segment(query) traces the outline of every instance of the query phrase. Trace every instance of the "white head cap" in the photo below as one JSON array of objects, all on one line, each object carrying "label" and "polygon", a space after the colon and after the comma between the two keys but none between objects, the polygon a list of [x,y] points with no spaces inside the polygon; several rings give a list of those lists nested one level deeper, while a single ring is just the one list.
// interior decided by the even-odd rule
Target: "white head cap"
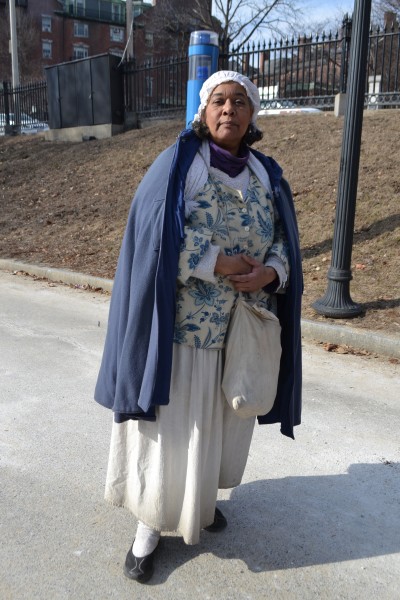
[{"label": "white head cap", "polygon": [[247,95],[253,107],[252,123],[255,124],[258,113],[260,109],[260,99],[257,87],[251,82],[249,78],[235,71],[217,71],[204,82],[200,91],[200,103],[197,114],[194,117],[193,121],[200,121],[202,113],[206,106],[207,106],[208,100],[213,90],[222,83],[231,82],[238,83],[244,87]]}]

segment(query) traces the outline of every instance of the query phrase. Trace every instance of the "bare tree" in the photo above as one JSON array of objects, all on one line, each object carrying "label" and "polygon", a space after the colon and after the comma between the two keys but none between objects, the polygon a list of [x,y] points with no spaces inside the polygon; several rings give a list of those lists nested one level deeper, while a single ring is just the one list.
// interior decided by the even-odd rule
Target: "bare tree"
[{"label": "bare tree", "polygon": [[[378,27],[381,28],[384,24],[389,28],[396,25],[396,21],[399,22],[400,20],[400,0],[372,0],[371,23],[373,29]],[[394,20],[390,19],[387,23],[385,17],[386,13],[392,13],[394,16]]]},{"label": "bare tree", "polygon": [[0,12],[0,81],[6,81],[11,79],[11,56],[9,52],[9,38],[10,40],[8,15],[4,7],[4,10]]},{"label": "bare tree", "polygon": [[394,13],[397,18],[400,18],[400,0],[375,0],[373,3],[374,13],[377,17],[379,14],[382,19],[385,12],[390,12]]},{"label": "bare tree", "polygon": [[42,78],[43,74],[40,59],[37,55],[37,48],[41,48],[41,39],[39,27],[32,17],[23,12],[19,11],[17,18],[17,29],[19,49],[19,61],[21,78],[30,79]]},{"label": "bare tree", "polygon": [[[393,13],[398,22],[400,21],[400,0],[372,0],[371,22],[371,26],[374,30],[377,26],[381,27],[384,23],[384,19],[385,13]],[[320,22],[311,19],[307,19],[306,30],[315,34],[330,31],[334,32],[340,30],[342,25],[343,19],[345,15],[344,10],[338,5],[335,15],[330,18]],[[392,23],[390,20],[386,26],[391,27]]]},{"label": "bare tree", "polygon": [[[38,26],[32,18],[24,12],[17,8],[16,18],[18,45],[18,52],[19,68],[21,80],[41,78],[42,74],[40,59],[33,59],[37,52],[37,49],[40,45],[40,31]],[[0,18],[0,80],[11,80],[11,57],[9,53],[9,46],[10,32],[8,15],[4,14],[4,18]]]},{"label": "bare tree", "polygon": [[[250,41],[265,33],[282,35],[284,30],[293,29],[302,14],[297,0],[213,0],[214,15],[220,22],[220,34],[238,48],[242,47]],[[213,17],[202,8],[203,0],[194,0],[194,11],[204,24],[210,26]]]},{"label": "bare tree", "polygon": [[250,40],[265,33],[282,35],[283,30],[287,30],[297,24],[302,13],[298,7],[300,3],[296,0],[213,0],[192,0],[188,2],[179,2],[179,0],[162,0],[157,3],[156,8],[152,16],[152,24],[156,25],[158,30],[170,31],[176,37],[178,32],[189,32],[195,29],[211,29],[217,32],[222,39],[228,40],[239,48],[243,46]]},{"label": "bare tree", "polygon": [[[157,46],[153,51],[153,55],[160,54],[165,54],[166,50],[170,51],[173,50],[179,53],[187,50],[187,46],[189,38],[191,32],[197,29],[205,28],[205,21],[207,21],[207,29],[211,29],[214,23],[213,17],[209,22],[208,8],[211,6],[211,1],[201,2],[197,3],[197,0],[193,0],[189,3],[184,0],[160,0],[154,7],[141,15],[136,21],[145,27],[147,33],[152,32],[157,35]],[[201,12],[202,18],[199,17],[195,9],[197,5],[201,7]]]}]

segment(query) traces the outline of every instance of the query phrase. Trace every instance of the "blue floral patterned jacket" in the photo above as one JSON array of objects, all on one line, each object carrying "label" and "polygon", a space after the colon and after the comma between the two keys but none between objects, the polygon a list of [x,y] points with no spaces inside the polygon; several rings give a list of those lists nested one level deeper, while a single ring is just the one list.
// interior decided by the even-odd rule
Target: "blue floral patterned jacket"
[{"label": "blue floral patterned jacket", "polygon": [[[206,281],[195,276],[197,265],[207,251],[211,243],[218,246],[221,251],[228,255],[244,253],[264,263],[271,255],[279,258],[287,275],[290,270],[287,243],[271,194],[265,190],[255,174],[251,174],[246,194],[225,185],[215,177],[209,176],[207,182],[192,201],[192,208],[186,219],[185,239],[180,251],[178,274],[177,305],[174,342],[202,349],[223,349],[232,308],[238,296],[231,281],[225,276],[207,274],[208,280]],[[256,302],[276,314],[276,295],[261,289],[245,296],[250,300]]]}]

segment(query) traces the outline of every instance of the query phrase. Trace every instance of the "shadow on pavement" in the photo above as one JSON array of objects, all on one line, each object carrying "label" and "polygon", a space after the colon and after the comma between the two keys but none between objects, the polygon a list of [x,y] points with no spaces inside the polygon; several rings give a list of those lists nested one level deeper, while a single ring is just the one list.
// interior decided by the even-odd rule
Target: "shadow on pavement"
[{"label": "shadow on pavement", "polygon": [[162,584],[174,570],[202,553],[211,553],[221,559],[242,560],[253,573],[295,568],[354,560],[400,552],[400,505],[398,499],[400,495],[400,464],[386,461],[378,464],[355,464],[350,466],[347,474],[336,475],[295,477],[251,482],[234,489],[230,500],[218,504],[228,519],[229,527],[219,534],[202,533],[201,544],[191,547],[185,545],[180,537],[164,536],[157,560],[157,569],[153,585]]}]

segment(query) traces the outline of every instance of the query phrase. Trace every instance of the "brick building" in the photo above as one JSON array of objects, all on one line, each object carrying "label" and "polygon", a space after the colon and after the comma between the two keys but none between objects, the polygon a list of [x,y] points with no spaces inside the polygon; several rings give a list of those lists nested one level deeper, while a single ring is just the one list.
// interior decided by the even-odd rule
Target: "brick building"
[{"label": "brick building", "polygon": [[[126,21],[126,0],[14,0],[16,5],[18,48],[21,81],[44,78],[44,67],[109,52],[122,57],[127,42]],[[186,51],[191,30],[212,27],[211,0],[205,0],[202,4],[203,15],[196,15],[194,9],[197,4],[195,0],[132,0],[134,25],[133,32],[133,55],[138,63],[152,59],[166,57]],[[9,0],[0,0],[0,81],[11,79],[11,61],[8,49],[9,31]]]},{"label": "brick building", "polygon": [[[125,0],[14,0],[16,5],[18,48],[21,80],[43,78],[44,68],[51,65],[108,52],[122,56],[126,43],[126,9]],[[9,29],[9,0],[0,0],[0,81],[11,79],[11,59],[8,51]],[[151,3],[133,0],[134,16],[138,16],[146,9],[151,8]]]}]

